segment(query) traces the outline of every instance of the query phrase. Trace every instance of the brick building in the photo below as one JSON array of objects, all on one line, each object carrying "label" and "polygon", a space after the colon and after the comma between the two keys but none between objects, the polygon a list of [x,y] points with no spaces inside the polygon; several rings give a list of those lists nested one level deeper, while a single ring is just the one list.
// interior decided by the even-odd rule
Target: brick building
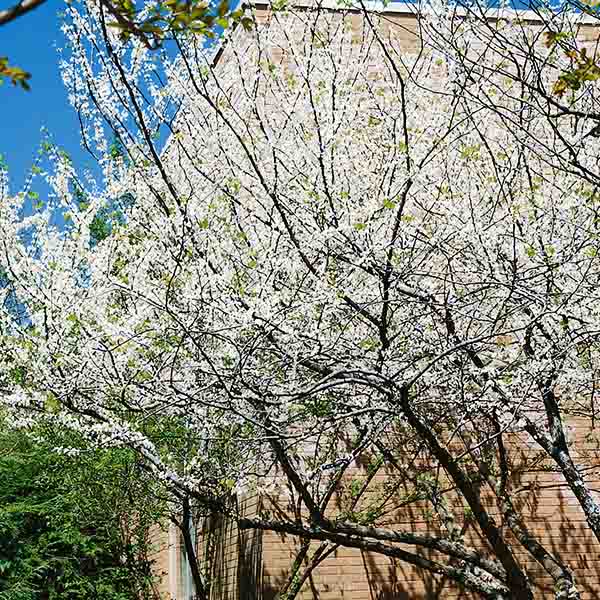
[{"label": "brick building", "polygon": [[[595,600],[600,595],[600,546],[587,526],[585,517],[573,495],[548,461],[541,456],[535,444],[515,435],[511,440],[514,480],[514,501],[539,541],[566,561],[573,570],[583,600]],[[301,545],[299,538],[275,532],[239,529],[233,520],[216,517],[201,522],[196,531],[199,557],[211,582],[211,600],[275,600],[287,578]],[[297,597],[303,600],[457,600],[477,597],[458,589],[449,581],[385,556],[352,548],[331,546],[332,553],[310,574]],[[157,555],[157,565],[163,575],[161,592],[174,600],[190,600],[193,587],[180,535],[172,526],[166,539],[156,536],[162,550]],[[441,531],[424,501],[408,501],[388,518],[388,524],[399,529],[440,535]],[[577,423],[578,460],[590,470],[600,463],[600,440],[588,423]],[[243,499],[241,514],[251,517],[263,510],[293,512],[288,500],[265,495]],[[521,555],[536,586],[536,599],[554,599],[553,582],[523,549]],[[466,518],[458,525],[466,530],[465,539],[471,546],[485,550],[485,544],[478,533],[476,524]],[[446,497],[451,506],[468,517],[468,512],[457,497],[450,492]],[[368,465],[360,465],[347,476],[360,480],[368,476]],[[491,495],[485,499],[486,506],[495,517],[502,520]],[[373,489],[393,474],[382,471],[372,481]],[[588,478],[600,497],[600,474]],[[398,492],[398,498],[407,498],[411,492],[408,487]],[[423,473],[434,471],[434,466],[424,466]],[[503,526],[507,536],[512,539],[508,526]],[[423,552],[425,556],[435,557],[435,552]],[[320,545],[313,542],[313,551]],[[335,515],[335,502],[331,512]]]},{"label": "brick building", "polygon": [[[565,560],[574,571],[578,586],[585,600],[600,598],[600,547],[585,524],[585,518],[578,504],[560,477],[527,436],[514,434],[510,441],[515,503],[540,541]],[[240,530],[233,520],[213,517],[198,524],[195,533],[199,559],[211,582],[211,600],[274,600],[288,577],[301,543],[298,538],[273,531]],[[308,576],[298,597],[305,599],[336,600],[422,600],[472,598],[445,579],[384,556],[355,549],[330,545],[321,551],[329,554]],[[193,583],[179,534],[172,526],[166,533],[157,530],[157,569],[162,575],[161,592],[174,600],[188,600],[193,597]],[[408,4],[390,4],[385,8],[379,7],[382,28],[386,35],[397,39],[404,50],[417,52],[419,48],[419,12],[416,6]],[[397,497],[405,499],[387,516],[387,523],[417,532],[440,534],[439,528],[422,500],[407,501],[409,489],[397,491]],[[571,425],[580,462],[591,470],[598,464],[600,449],[592,422],[572,420]],[[245,516],[253,516],[264,510],[288,513],[293,509],[286,499],[262,494],[240,499],[240,513]],[[536,599],[553,598],[553,581],[522,550],[523,560],[536,587]],[[450,490],[446,497],[448,503],[465,516],[458,526],[464,530],[469,544],[485,551],[485,547],[460,500]],[[364,22],[360,11],[344,9],[343,16],[335,4],[323,2],[320,8],[346,20],[358,35]],[[230,50],[246,34],[240,29],[233,34],[217,55],[217,62],[227,61]],[[269,4],[254,2],[253,6],[258,24],[267,24],[272,14]],[[593,47],[598,37],[596,26],[584,24],[577,33]],[[358,465],[348,476],[359,481],[368,477],[369,465]],[[371,486],[383,486],[393,474],[382,469],[372,480]],[[540,21],[534,12],[523,11],[518,16],[523,22],[534,26]],[[271,60],[278,65],[284,59],[280,48],[272,48]],[[490,22],[498,23],[505,13],[489,11]],[[484,499],[491,513],[495,512],[493,498]],[[436,467],[423,464],[423,474]],[[319,542],[312,542],[313,549],[319,548]],[[594,475],[587,480],[593,484],[596,480]],[[335,501],[330,512],[335,516]],[[430,557],[434,552],[423,552]]]}]

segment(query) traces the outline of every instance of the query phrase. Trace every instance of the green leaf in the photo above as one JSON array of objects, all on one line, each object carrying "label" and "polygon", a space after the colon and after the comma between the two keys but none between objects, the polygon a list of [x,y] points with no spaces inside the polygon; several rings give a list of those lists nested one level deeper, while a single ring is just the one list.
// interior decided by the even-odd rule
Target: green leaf
[{"label": "green leaf", "polygon": [[475,144],[473,145],[463,145],[460,150],[460,155],[463,160],[475,160],[479,158],[480,148],[480,144]]},{"label": "green leaf", "polygon": [[7,57],[0,57],[0,83],[2,83],[4,78],[8,79],[13,85],[18,86],[25,90],[30,90],[30,86],[28,82],[31,77],[31,74],[18,67],[10,65]]}]

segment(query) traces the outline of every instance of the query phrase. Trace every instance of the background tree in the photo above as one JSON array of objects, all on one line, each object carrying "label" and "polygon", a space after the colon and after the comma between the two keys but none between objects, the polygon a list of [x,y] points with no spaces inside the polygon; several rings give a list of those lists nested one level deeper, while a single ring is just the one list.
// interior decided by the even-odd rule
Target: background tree
[{"label": "background tree", "polygon": [[51,439],[48,431],[37,431],[36,435],[4,430],[1,437],[0,480],[0,597],[12,600],[71,599],[97,598],[107,600],[146,599],[157,598],[151,566],[154,549],[150,537],[151,529],[158,527],[164,513],[156,497],[156,485],[141,472],[132,453],[122,449],[96,450],[80,446],[72,433],[53,429]]}]

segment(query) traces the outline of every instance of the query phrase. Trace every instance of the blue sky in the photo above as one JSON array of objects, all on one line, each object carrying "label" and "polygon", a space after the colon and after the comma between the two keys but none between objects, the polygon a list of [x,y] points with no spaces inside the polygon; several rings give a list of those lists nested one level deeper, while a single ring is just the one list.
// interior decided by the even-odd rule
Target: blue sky
[{"label": "blue sky", "polygon": [[59,73],[57,47],[63,46],[64,39],[60,29],[60,18],[58,14],[64,4],[63,0],[48,0],[44,5],[0,28],[0,56],[8,56],[10,63],[32,73],[31,90],[26,91],[5,81],[0,88],[0,106],[2,110],[0,122],[0,154],[8,165],[12,193],[20,189],[32,164],[42,139],[42,127],[48,131],[54,143],[66,151],[78,168],[92,165],[92,158],[81,148],[77,115],[69,106],[66,93]]},{"label": "blue sky", "polygon": [[0,123],[0,151],[8,165],[13,193],[21,186],[27,171],[31,165],[42,137],[40,130],[43,126],[48,129],[54,141],[68,152],[79,165],[90,162],[79,144],[79,127],[77,117],[69,107],[66,94],[59,74],[56,48],[63,44],[58,12],[62,7],[61,0],[49,0],[45,4],[32,12],[0,28],[0,55],[9,57],[10,62],[32,73],[31,91],[27,92],[6,82],[0,88],[0,105],[2,112]]}]

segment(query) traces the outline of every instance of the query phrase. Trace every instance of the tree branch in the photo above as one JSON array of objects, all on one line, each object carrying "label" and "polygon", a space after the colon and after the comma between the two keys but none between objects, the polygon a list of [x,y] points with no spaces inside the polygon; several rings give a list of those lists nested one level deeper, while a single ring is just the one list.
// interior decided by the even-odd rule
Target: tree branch
[{"label": "tree branch", "polygon": [[8,23],[44,4],[47,0],[25,0],[11,7],[0,12],[0,26]]}]

